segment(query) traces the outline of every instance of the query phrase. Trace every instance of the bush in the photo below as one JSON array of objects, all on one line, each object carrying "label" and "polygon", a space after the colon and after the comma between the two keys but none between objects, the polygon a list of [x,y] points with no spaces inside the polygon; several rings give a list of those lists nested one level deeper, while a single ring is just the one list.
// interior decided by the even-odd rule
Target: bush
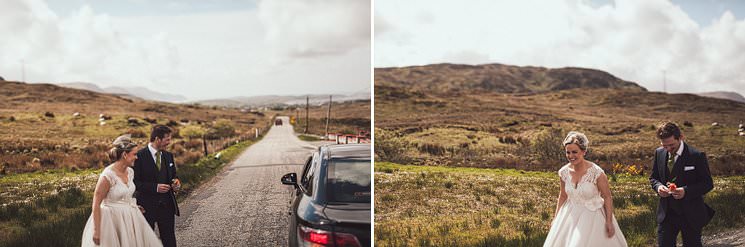
[{"label": "bush", "polygon": [[179,132],[181,136],[186,138],[190,140],[192,139],[201,138],[204,134],[205,136],[205,129],[198,125],[190,125],[180,129]]},{"label": "bush", "polygon": [[230,120],[224,119],[218,119],[215,123],[207,132],[206,136],[210,139],[217,139],[230,137],[235,136],[235,128]]},{"label": "bush", "polygon": [[132,138],[146,138],[147,136],[147,135],[144,130],[138,129],[130,128],[132,129],[127,130],[127,132],[126,133],[131,135]]},{"label": "bush", "polygon": [[565,159],[564,150],[562,146],[563,137],[561,129],[553,128],[548,128],[538,133],[530,142],[530,150],[535,155],[536,161],[540,161],[546,163],[559,163]]},{"label": "bush", "polygon": [[406,154],[407,150],[411,144],[403,139],[398,137],[392,132],[381,129],[375,129],[375,138],[374,145],[375,155],[377,156],[376,160],[383,161],[405,164],[409,162],[410,158]]}]

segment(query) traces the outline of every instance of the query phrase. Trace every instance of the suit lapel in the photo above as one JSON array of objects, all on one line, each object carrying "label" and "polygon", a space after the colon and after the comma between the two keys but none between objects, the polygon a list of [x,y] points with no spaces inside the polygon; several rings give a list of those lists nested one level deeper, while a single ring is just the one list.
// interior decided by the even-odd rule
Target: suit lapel
[{"label": "suit lapel", "polygon": [[657,158],[658,170],[662,176],[663,181],[661,181],[665,183],[670,180],[669,179],[669,173],[666,160],[667,160],[667,152],[663,149],[658,153]]}]

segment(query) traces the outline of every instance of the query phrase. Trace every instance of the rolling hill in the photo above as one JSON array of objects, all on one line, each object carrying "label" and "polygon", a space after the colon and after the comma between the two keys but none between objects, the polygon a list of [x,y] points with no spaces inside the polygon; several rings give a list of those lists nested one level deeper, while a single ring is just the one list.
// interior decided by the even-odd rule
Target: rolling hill
[{"label": "rolling hill", "polygon": [[738,93],[734,92],[729,92],[718,91],[714,92],[698,93],[697,95],[701,96],[708,97],[723,99],[727,99],[731,100],[745,103],[745,97],[744,97]]},{"label": "rolling hill", "polygon": [[[306,95],[291,96],[271,95],[264,95],[262,96],[240,97],[236,97],[221,99],[215,99],[198,101],[192,102],[194,103],[211,106],[234,107],[264,107],[279,106],[302,105],[306,105]],[[335,102],[347,102],[361,100],[370,100],[370,92],[363,92],[346,95],[342,94],[334,94],[332,100]],[[307,95],[309,98],[309,103],[312,105],[319,105],[326,104],[329,99],[329,95]]]},{"label": "rolling hill", "polygon": [[401,87],[410,90],[433,93],[468,92],[529,93],[539,93],[577,88],[623,88],[631,90],[646,91],[646,89],[632,82],[622,80],[606,72],[591,69],[577,68],[567,68],[551,69],[539,67],[525,67],[497,64],[475,65],[445,64],[436,64],[432,65],[395,68],[375,68],[375,87]]},{"label": "rolling hill", "polygon": [[[188,126],[210,131],[220,119],[226,119],[235,131],[233,136],[210,141],[215,148],[247,136],[253,136],[255,127],[266,131],[271,122],[274,112],[243,112],[238,109],[229,109],[192,105],[184,105],[160,102],[130,99],[115,95],[58,86],[51,84],[31,84],[9,81],[0,81],[0,171],[0,175],[7,173],[18,173],[57,168],[78,168],[101,167],[109,162],[105,154],[111,141],[117,136],[126,133],[131,133],[137,142],[146,143],[152,124],[167,124],[176,130],[172,149],[177,155],[177,163],[191,162],[201,157],[201,145],[199,140],[187,140],[178,135],[179,130]],[[101,114],[106,115],[104,120],[99,119]]]},{"label": "rolling hill", "polygon": [[70,83],[57,83],[57,85],[70,88],[86,90],[101,93],[113,94],[132,99],[141,99],[166,102],[177,103],[186,102],[188,99],[182,95],[163,93],[153,91],[143,87],[110,87],[102,88],[93,83],[79,82],[72,82]]},{"label": "rolling hill", "polygon": [[668,94],[648,91],[632,82],[625,81],[603,71],[578,68],[551,69],[536,67],[522,67],[496,64],[476,65],[434,64],[436,65],[375,69],[375,151],[380,160],[411,164],[487,167],[505,167],[536,170],[554,170],[564,163],[561,142],[568,131],[575,130],[586,132],[592,144],[589,158],[609,170],[614,164],[649,171],[652,152],[660,143],[654,136],[655,124],[664,120],[673,120],[681,125],[689,143],[708,153],[713,172],[720,174],[745,174],[745,152],[741,148],[745,143],[745,137],[738,136],[737,125],[745,120],[745,103],[688,94]]}]

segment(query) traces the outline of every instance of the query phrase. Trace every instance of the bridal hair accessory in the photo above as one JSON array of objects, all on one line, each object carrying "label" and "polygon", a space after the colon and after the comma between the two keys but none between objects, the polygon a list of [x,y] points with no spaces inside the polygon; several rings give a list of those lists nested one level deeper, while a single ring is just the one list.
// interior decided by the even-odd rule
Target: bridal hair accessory
[{"label": "bridal hair accessory", "polygon": [[589,146],[589,141],[587,137],[583,133],[574,131],[570,131],[566,137],[563,142],[563,146],[565,146],[571,144],[577,144],[580,148],[581,150],[586,151]]},{"label": "bridal hair accessory", "polygon": [[131,136],[130,134],[126,134],[116,138],[113,143],[114,147],[120,150],[128,150],[137,145],[131,140]]}]

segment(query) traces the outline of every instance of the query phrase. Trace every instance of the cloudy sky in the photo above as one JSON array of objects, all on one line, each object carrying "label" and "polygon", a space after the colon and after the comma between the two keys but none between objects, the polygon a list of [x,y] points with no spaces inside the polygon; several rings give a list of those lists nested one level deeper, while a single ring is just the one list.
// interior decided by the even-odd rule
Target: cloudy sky
[{"label": "cloudy sky", "polygon": [[688,1],[648,0],[550,0],[525,0],[503,1],[484,0],[452,1],[410,0],[405,1],[375,0],[374,67],[383,67],[418,65],[446,62],[472,64],[497,63],[525,66],[529,65],[553,68],[571,66],[595,68],[609,72],[623,79],[636,82],[652,91],[663,91],[663,82],[667,81],[667,91],[673,93],[690,93],[721,90],[745,93],[745,1],[727,0],[692,0]]},{"label": "cloudy sky", "polygon": [[371,62],[371,5],[369,0],[285,0],[281,1],[219,0],[125,0],[118,1],[69,0],[3,0],[0,17],[0,75],[7,80],[22,80],[25,72],[25,80],[32,83],[91,82],[103,87],[116,86],[143,86],[155,91],[183,95],[191,100],[272,94],[291,95],[370,92]]}]

